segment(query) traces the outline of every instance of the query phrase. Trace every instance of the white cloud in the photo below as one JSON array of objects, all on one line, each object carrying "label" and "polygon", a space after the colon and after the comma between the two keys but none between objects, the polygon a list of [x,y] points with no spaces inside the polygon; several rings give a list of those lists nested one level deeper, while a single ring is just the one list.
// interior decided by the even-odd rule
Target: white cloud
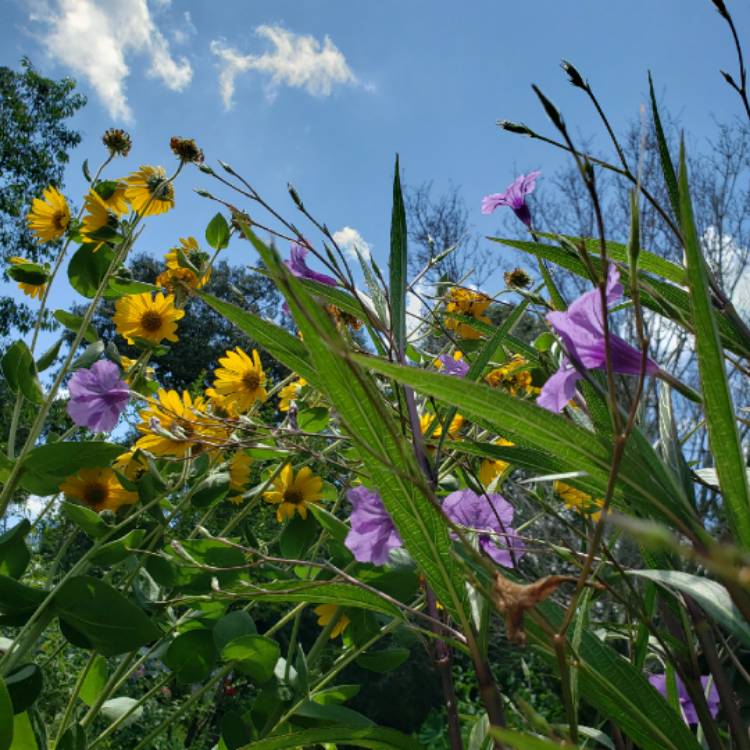
[{"label": "white cloud", "polygon": [[[148,61],[148,76],[158,79],[172,91],[181,91],[191,82],[193,68],[185,57],[175,59],[171,54],[168,41],[155,25],[146,0],[121,0],[103,3],[92,0],[53,0],[52,4],[33,14],[31,19],[45,24],[46,28],[42,34],[42,42],[51,56],[89,82],[113,118],[132,123],[133,116],[126,94],[126,80],[131,72],[127,60],[131,53],[144,55]],[[163,8],[169,5],[164,2],[156,2]]]},{"label": "white cloud", "polygon": [[422,300],[430,294],[432,290],[432,285],[422,280],[417,283],[414,288],[414,292],[407,292],[406,301],[406,327],[409,340],[413,339],[420,335],[423,322],[422,318],[427,318],[430,316],[425,315],[425,307]]},{"label": "white cloud", "polygon": [[191,38],[197,34],[197,29],[193,21],[190,11],[185,11],[183,17],[182,28],[177,28],[172,31],[172,37],[177,44],[186,44]]},{"label": "white cloud", "polygon": [[322,44],[312,36],[297,34],[279,26],[262,25],[255,29],[255,33],[271,42],[275,49],[260,55],[244,54],[220,40],[213,40],[210,45],[212,53],[219,58],[221,70],[219,76],[220,92],[226,109],[230,109],[235,88],[235,80],[238,75],[250,70],[256,70],[268,74],[270,78],[266,95],[273,100],[280,85],[305,89],[311,95],[323,97],[330,95],[335,85],[358,84],[357,78],[349,67],[343,54],[326,35]]},{"label": "white cloud", "polygon": [[369,259],[371,252],[371,245],[365,241],[357,230],[347,226],[333,233],[333,240],[349,255],[353,258],[357,258],[357,249],[365,259]]}]

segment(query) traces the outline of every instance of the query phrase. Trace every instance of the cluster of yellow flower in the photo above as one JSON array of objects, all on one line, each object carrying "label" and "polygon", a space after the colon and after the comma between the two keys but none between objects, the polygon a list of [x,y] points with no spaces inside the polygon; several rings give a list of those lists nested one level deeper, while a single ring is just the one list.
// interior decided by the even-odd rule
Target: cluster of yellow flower
[{"label": "cluster of yellow flower", "polygon": [[590,495],[567,484],[557,480],[553,485],[553,490],[563,501],[566,507],[579,513],[590,516],[593,521],[598,521],[601,515],[601,509],[604,505],[604,500],[601,498],[594,498]]},{"label": "cluster of yellow flower", "polygon": [[481,334],[477,329],[455,317],[449,314],[452,313],[467,317],[471,317],[476,320],[487,324],[491,323],[490,319],[484,314],[491,303],[491,299],[485,294],[460,287],[454,287],[449,290],[446,300],[445,310],[448,314],[445,319],[445,325],[448,330],[455,331],[460,338],[467,339],[479,339]]},{"label": "cluster of yellow flower", "polygon": [[502,387],[514,396],[521,395],[537,395],[541,390],[533,385],[531,372],[528,368],[528,361],[516,353],[506,364],[494,369],[485,376],[485,382],[492,387]]}]

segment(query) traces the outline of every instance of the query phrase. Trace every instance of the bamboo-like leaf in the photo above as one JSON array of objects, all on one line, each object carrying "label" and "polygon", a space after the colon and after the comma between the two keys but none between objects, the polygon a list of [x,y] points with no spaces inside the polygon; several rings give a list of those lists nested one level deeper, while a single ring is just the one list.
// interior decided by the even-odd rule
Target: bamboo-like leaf
[{"label": "bamboo-like leaf", "polygon": [[575,750],[580,747],[569,743],[561,744],[551,740],[538,737],[499,727],[489,727],[489,734],[496,739],[499,740],[507,746],[516,750]]},{"label": "bamboo-like leaf", "polygon": [[390,295],[392,328],[398,352],[404,354],[406,343],[406,325],[405,321],[406,311],[407,259],[407,236],[406,217],[400,181],[399,160],[396,156],[393,190],[393,201],[391,225],[389,266],[390,278],[389,288]]},{"label": "bamboo-like leaf", "polygon": [[742,547],[750,548],[750,495],[744,458],[724,362],[724,356],[712,304],[707,270],[695,224],[689,190],[684,148],[681,148],[678,186],[680,203],[680,224],[682,231],[690,290],[691,307],[696,327],[695,347],[704,399],[704,408],[709,441],[718,475],[723,499],[734,537]]},{"label": "bamboo-like leaf", "polygon": [[261,739],[239,748],[238,750],[296,750],[303,747],[310,747],[325,743],[337,743],[341,745],[365,748],[372,750],[422,750],[422,746],[416,739],[392,729],[381,727],[351,727],[327,726],[318,728],[307,729]]},{"label": "bamboo-like leaf", "polygon": [[666,141],[657,106],[652,77],[649,71],[648,79],[649,81],[649,91],[652,108],[652,114],[662,168],[662,171],[673,211],[677,217],[681,214],[678,184],[673,165]]}]

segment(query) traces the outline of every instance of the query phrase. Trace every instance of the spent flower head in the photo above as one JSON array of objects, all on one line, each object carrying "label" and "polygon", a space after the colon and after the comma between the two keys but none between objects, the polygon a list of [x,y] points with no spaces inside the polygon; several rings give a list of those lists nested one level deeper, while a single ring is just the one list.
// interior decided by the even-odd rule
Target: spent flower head
[{"label": "spent flower head", "polygon": [[118,155],[126,158],[132,148],[132,141],[130,136],[125,130],[117,128],[111,128],[106,130],[102,137],[102,141],[112,156]]},{"label": "spent flower head", "polygon": [[199,148],[194,140],[173,136],[170,140],[170,147],[173,153],[184,163],[201,164],[204,160],[204,156],[203,151]]}]

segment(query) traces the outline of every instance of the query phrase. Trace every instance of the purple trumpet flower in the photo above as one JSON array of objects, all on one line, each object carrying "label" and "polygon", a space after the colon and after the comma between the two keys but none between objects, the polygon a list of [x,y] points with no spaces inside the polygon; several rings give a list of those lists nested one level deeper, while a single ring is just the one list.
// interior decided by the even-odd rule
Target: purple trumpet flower
[{"label": "purple trumpet flower", "polygon": [[375,565],[384,565],[387,561],[391,550],[402,546],[402,541],[386,509],[378,492],[362,486],[358,486],[347,490],[347,498],[353,507],[350,519],[351,528],[345,540],[345,545],[352,553],[357,561],[371,563]]},{"label": "purple trumpet flower", "polygon": [[438,357],[438,359],[442,365],[441,371],[445,374],[461,378],[465,377],[469,370],[469,366],[462,358],[456,359],[452,356],[447,354],[443,354]]},{"label": "purple trumpet flower", "polygon": [[75,424],[86,427],[95,432],[109,432],[114,428],[129,399],[129,387],[120,377],[120,369],[110,360],[100,360],[93,364],[90,369],[79,369],[73,375],[68,384],[70,399],[67,406],[68,413]]},{"label": "purple trumpet flower", "polygon": [[[479,495],[468,488],[451,493],[446,497],[442,507],[447,517],[455,523],[479,532],[479,547],[497,563],[506,567],[515,567],[511,549],[516,560],[523,554],[524,545],[522,541],[515,533],[511,526],[514,514],[513,506],[500,494]],[[493,533],[480,533],[484,531]]]},{"label": "purple trumpet flower", "polygon": [[[684,684],[679,677],[675,676],[680,707],[684,718],[687,724],[694,725],[699,723],[697,712],[693,703],[689,696]],[[713,719],[717,716],[720,706],[720,700],[717,689],[715,684],[712,684],[706,699],[709,711]],[[656,674],[650,675],[648,679],[652,686],[658,690],[663,696],[667,697],[666,674]],[[701,676],[701,682],[704,692],[709,680],[709,676]]]},{"label": "purple trumpet flower", "polygon": [[325,274],[319,273],[309,268],[306,263],[306,256],[309,251],[306,247],[297,243],[291,243],[290,256],[286,264],[293,275],[299,278],[310,279],[326,285],[333,286],[337,286],[337,281],[333,278]]},{"label": "purple trumpet flower", "polygon": [[[594,288],[573,302],[565,312],[556,311],[548,314],[546,318],[563,342],[568,356],[563,357],[559,370],[547,380],[537,400],[541,407],[559,413],[574,396],[577,383],[582,377],[574,363],[582,369],[606,369],[606,354],[603,317],[600,288]],[[611,332],[609,338],[612,366],[615,373],[638,375],[641,369],[641,352]],[[618,269],[614,264],[609,264],[606,289],[606,303],[608,307],[616,303],[622,296],[623,292]],[[645,374],[652,375],[659,371],[658,365],[647,358]]]},{"label": "purple trumpet flower", "polygon": [[491,214],[498,206],[509,206],[515,214],[527,227],[531,228],[531,213],[525,201],[525,197],[534,191],[536,180],[542,172],[533,171],[526,175],[519,175],[512,184],[508,186],[504,192],[485,196],[482,201],[481,210],[482,214]]}]

